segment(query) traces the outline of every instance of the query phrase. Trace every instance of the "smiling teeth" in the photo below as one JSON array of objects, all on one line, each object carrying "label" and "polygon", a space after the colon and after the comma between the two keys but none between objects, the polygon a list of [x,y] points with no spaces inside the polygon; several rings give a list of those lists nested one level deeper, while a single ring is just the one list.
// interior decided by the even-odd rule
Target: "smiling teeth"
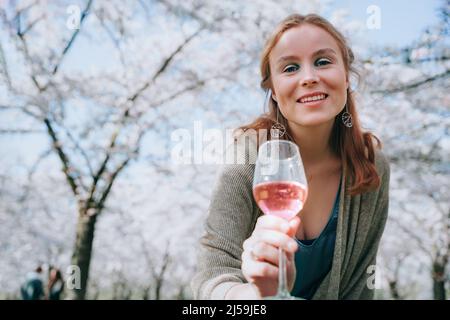
[{"label": "smiling teeth", "polygon": [[314,96],[301,99],[300,100],[301,103],[313,101],[326,99],[324,98],[327,97],[323,94],[315,96]]}]

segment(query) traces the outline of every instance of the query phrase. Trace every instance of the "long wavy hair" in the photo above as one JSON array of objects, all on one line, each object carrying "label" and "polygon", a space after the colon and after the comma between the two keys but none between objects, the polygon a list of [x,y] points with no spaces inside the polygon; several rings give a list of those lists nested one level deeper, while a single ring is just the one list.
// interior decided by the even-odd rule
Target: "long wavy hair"
[{"label": "long wavy hair", "polygon": [[[357,115],[354,97],[349,85],[347,92],[347,108],[352,117],[353,126],[349,128],[344,126],[341,119],[344,108],[335,118],[333,127],[329,142],[332,150],[342,161],[343,165],[347,167],[347,172],[351,175],[353,183],[348,191],[352,195],[363,193],[377,188],[380,184],[380,179],[376,171],[373,140],[377,141],[377,147],[381,148],[381,142],[376,136],[369,132],[363,132]],[[267,140],[271,139],[270,132],[271,126],[279,122],[287,129],[287,133],[279,139],[292,140],[287,120],[280,112],[276,101],[272,98],[270,93],[273,89],[269,59],[270,54],[284,32],[292,28],[305,24],[310,24],[321,28],[327,32],[337,41],[343,60],[348,80],[351,73],[359,80],[359,75],[354,66],[354,55],[343,36],[330,22],[316,14],[301,15],[293,14],[284,19],[276,28],[265,44],[261,57],[260,70],[262,80],[260,84],[269,99],[268,106],[268,111],[260,116],[250,124],[242,126],[236,130],[242,133],[250,129],[257,130],[265,129],[267,133]]]}]

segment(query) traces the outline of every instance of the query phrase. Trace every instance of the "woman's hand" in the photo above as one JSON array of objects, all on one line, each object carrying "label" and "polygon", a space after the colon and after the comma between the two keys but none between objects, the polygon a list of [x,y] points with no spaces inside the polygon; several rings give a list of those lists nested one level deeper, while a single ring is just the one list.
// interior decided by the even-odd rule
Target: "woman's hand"
[{"label": "woman's hand", "polygon": [[258,218],[253,234],[243,243],[244,250],[242,254],[242,271],[247,281],[255,286],[258,291],[258,295],[262,297],[276,295],[278,286],[278,266],[279,262],[278,255],[278,248],[280,247],[286,252],[287,278],[287,287],[292,291],[296,273],[294,257],[298,246],[296,242],[293,238],[300,224],[300,218],[296,217],[289,221],[275,216],[267,215],[263,215]]}]

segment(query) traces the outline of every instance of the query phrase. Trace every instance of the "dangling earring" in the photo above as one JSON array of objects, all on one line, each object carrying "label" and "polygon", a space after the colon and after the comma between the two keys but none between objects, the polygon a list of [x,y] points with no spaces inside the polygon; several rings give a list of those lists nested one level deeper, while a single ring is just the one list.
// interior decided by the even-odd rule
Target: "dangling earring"
[{"label": "dangling earring", "polygon": [[345,111],[342,115],[342,121],[344,125],[348,128],[351,128],[353,126],[352,119],[352,115],[348,112],[347,105],[346,103],[345,107]]},{"label": "dangling earring", "polygon": [[[282,137],[286,132],[286,130],[285,126],[278,121],[278,119],[279,109],[277,105],[276,110],[276,123],[275,123],[271,126],[270,133],[272,139],[278,139]],[[272,96],[272,92],[269,88],[269,100],[268,98],[269,103]]]}]

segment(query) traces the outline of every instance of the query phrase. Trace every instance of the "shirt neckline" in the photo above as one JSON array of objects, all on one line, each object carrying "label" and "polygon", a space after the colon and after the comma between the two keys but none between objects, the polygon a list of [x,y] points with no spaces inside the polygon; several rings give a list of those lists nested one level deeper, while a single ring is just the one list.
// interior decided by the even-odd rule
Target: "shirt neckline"
[{"label": "shirt neckline", "polygon": [[341,171],[339,186],[334,202],[333,207],[331,212],[327,223],[317,238],[313,239],[307,239],[305,240],[311,243],[306,244],[301,241],[305,241],[303,240],[299,240],[295,235],[294,238],[297,243],[303,247],[313,247],[318,241],[318,240],[322,238],[329,226],[332,220],[338,216],[334,213],[340,209],[337,205],[339,201],[340,195],[343,176],[343,172]]}]

